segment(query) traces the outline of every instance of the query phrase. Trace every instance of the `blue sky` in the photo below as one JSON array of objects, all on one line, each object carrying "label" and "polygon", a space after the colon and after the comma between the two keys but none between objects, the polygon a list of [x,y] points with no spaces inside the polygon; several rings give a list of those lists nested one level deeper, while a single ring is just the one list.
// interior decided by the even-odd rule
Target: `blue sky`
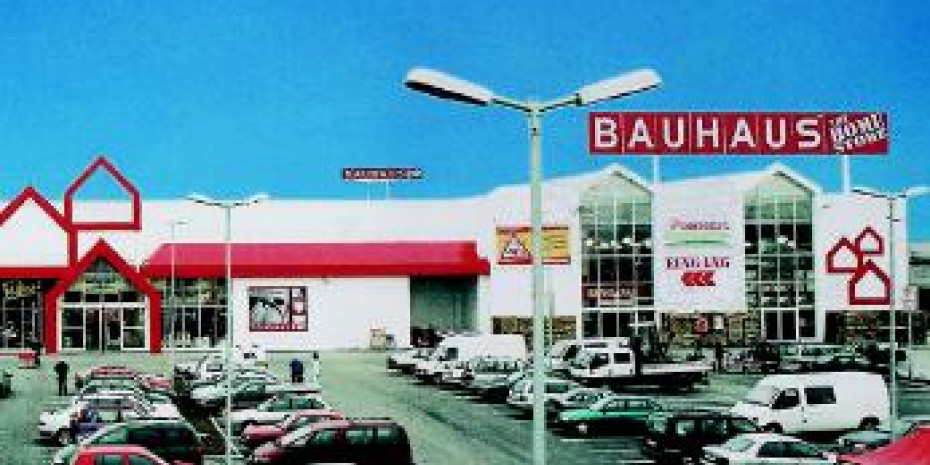
[{"label": "blue sky", "polygon": [[[587,172],[615,161],[649,177],[649,160],[641,157],[591,157],[586,148],[586,115],[589,110],[879,110],[891,113],[892,152],[889,156],[856,158],[853,163],[853,183],[891,189],[930,182],[930,166],[923,146],[930,98],[930,9],[922,2],[775,1],[559,2],[519,1],[373,1],[335,2],[313,1],[98,1],[0,1],[0,197],[13,197],[27,182],[56,199],[96,154],[106,153],[137,185],[146,198],[176,198],[194,190],[219,197],[266,191],[278,198],[365,198],[366,187],[341,181],[340,169],[351,166],[418,166],[426,172],[426,180],[393,186],[394,196],[416,198],[481,194],[500,184],[524,182],[527,177],[527,139],[522,115],[501,109],[455,105],[408,91],[401,83],[408,68],[422,65],[448,71],[515,98],[563,96],[580,86],[633,68],[652,67],[665,79],[661,89],[586,109],[565,109],[545,117],[544,153],[547,176]],[[839,188],[839,162],[836,158],[756,157],[749,160],[727,157],[665,159],[662,174],[675,178],[759,168],[778,159],[831,190]],[[913,236],[930,240],[930,198],[912,201],[910,231]]]}]

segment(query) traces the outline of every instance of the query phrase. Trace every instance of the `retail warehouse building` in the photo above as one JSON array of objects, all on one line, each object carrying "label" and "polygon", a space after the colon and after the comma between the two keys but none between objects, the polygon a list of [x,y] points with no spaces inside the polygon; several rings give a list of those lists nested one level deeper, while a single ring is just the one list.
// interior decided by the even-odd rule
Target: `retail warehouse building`
[{"label": "retail warehouse building", "polygon": [[[411,344],[419,329],[495,332],[528,332],[531,311],[528,190],[526,185],[504,186],[477,197],[435,200],[338,201],[275,199],[233,211],[232,297],[226,297],[223,211],[184,200],[146,200],[112,164],[100,157],[79,175],[60,200],[27,187],[0,211],[0,349],[16,350],[35,337],[50,351],[200,349],[220,345],[228,333],[226,311],[233,311],[235,343],[256,343],[273,350],[368,347],[373,331],[389,333],[400,347]],[[762,171],[651,184],[618,164],[584,175],[549,180],[544,189],[546,304],[558,336],[601,337],[650,333],[685,344],[704,338],[725,338],[737,344],[753,341],[850,342],[888,338],[888,309],[896,292],[901,338],[924,343],[926,322],[908,287],[907,218],[902,218],[891,241],[887,202],[846,193],[828,193],[799,173],[777,164]],[[125,200],[93,201],[80,193],[90,179],[115,183],[125,194]]]}]

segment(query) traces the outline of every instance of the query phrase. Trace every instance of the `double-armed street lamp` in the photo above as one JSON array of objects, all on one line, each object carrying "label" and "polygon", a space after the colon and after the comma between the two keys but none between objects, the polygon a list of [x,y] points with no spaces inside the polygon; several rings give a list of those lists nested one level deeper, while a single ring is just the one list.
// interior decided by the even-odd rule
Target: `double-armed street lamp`
[{"label": "double-armed street lamp", "polygon": [[226,371],[225,445],[225,461],[227,465],[232,465],[232,427],[231,423],[232,401],[232,380],[233,376],[232,345],[233,327],[232,286],[231,281],[232,277],[231,230],[231,214],[233,209],[251,205],[267,200],[269,195],[262,193],[239,200],[217,200],[198,194],[188,194],[188,200],[203,205],[222,209],[225,213],[225,233],[224,238],[225,248],[226,300],[226,329],[224,353],[224,362]]},{"label": "double-armed street lamp", "polygon": [[532,284],[533,330],[532,339],[533,391],[533,464],[545,465],[545,441],[544,378],[545,374],[544,349],[545,300],[543,296],[542,197],[541,117],[547,111],[566,106],[585,106],[655,88],[662,82],[656,71],[649,69],[637,70],[582,87],[568,96],[544,102],[533,100],[521,101],[498,95],[484,87],[431,69],[415,68],[408,72],[404,82],[408,88],[440,98],[479,106],[498,105],[523,112],[528,118],[530,142],[530,200],[532,239]]},{"label": "double-armed street lamp", "polygon": [[889,363],[890,379],[890,431],[894,437],[897,418],[897,350],[896,289],[898,285],[897,274],[895,266],[895,223],[901,220],[895,217],[896,203],[900,200],[902,201],[930,193],[930,187],[924,186],[916,186],[897,192],[881,192],[873,189],[862,187],[853,187],[852,192],[861,195],[885,200],[888,204],[889,214],[889,247],[890,287],[889,291],[890,301],[889,311],[890,339],[889,347],[890,355]]}]

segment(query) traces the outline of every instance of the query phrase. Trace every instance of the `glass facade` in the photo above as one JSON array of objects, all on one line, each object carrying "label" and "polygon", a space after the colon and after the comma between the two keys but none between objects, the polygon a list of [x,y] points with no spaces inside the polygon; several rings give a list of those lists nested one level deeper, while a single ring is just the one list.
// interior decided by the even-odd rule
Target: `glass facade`
[{"label": "glass facade", "polygon": [[98,259],[70,286],[61,298],[61,347],[65,350],[105,350],[146,349],[147,317],[147,298],[141,293],[111,265],[102,259]]},{"label": "glass facade", "polygon": [[42,340],[42,318],[44,306],[44,295],[54,285],[54,280],[30,279],[0,279],[0,349],[22,349],[32,340]]},{"label": "glass facade", "polygon": [[581,197],[579,212],[582,235],[582,336],[588,338],[626,336],[634,334],[637,328],[655,325],[653,271],[652,220],[652,200],[649,191],[623,177],[614,176],[589,188]]},{"label": "glass facade", "polygon": [[161,292],[163,305],[163,346],[177,348],[208,348],[217,346],[226,337],[226,280],[221,278],[178,278],[174,280],[175,298],[171,299],[171,279],[155,279],[152,284]]},{"label": "glass facade", "polygon": [[745,202],[745,242],[747,303],[751,319],[757,319],[761,333],[750,337],[774,341],[813,340],[816,336],[814,264],[813,255],[813,195],[809,190],[782,175],[775,175],[748,193]]}]

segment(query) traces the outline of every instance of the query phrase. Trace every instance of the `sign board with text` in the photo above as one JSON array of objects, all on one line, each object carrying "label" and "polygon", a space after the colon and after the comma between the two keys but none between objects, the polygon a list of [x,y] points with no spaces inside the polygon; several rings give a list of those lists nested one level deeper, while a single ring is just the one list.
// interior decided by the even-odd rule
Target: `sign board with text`
[{"label": "sign board with text", "polygon": [[[505,227],[498,226],[496,232],[496,240],[498,260],[498,264],[505,265],[527,265],[532,264],[532,257],[531,228],[526,226]],[[569,226],[544,226],[542,242],[543,250],[543,264],[570,264]]]},{"label": "sign board with text", "polygon": [[342,171],[342,178],[346,181],[355,181],[360,182],[410,180],[419,180],[423,178],[423,171],[419,168],[408,168],[344,168]]},{"label": "sign board with text", "polygon": [[889,118],[886,112],[706,112],[591,112],[588,119],[589,149],[592,154],[699,155],[822,155],[843,154],[854,155],[887,154],[889,150]]}]

